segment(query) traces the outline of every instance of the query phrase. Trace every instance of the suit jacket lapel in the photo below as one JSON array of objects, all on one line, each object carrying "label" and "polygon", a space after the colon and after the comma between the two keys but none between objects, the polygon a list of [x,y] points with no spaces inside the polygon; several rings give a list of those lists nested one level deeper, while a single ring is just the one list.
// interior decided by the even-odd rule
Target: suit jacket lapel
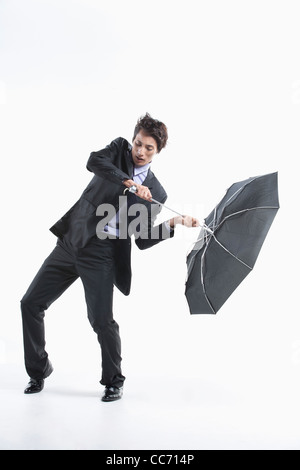
[{"label": "suit jacket lapel", "polygon": [[150,168],[149,169],[148,173],[146,177],[146,178],[142,184],[144,185],[142,186],[147,186],[151,191],[153,182],[154,178],[154,175]]}]

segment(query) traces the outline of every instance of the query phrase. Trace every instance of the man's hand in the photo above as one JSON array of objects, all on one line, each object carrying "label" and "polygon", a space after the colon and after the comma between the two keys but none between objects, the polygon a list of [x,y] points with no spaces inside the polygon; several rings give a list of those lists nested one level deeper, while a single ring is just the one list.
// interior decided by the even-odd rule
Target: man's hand
[{"label": "man's hand", "polygon": [[123,183],[127,188],[131,188],[129,187],[134,186],[137,188],[137,191],[134,193],[141,198],[150,202],[151,202],[152,199],[152,195],[148,187],[136,183],[132,180],[128,179],[129,180],[124,180]]},{"label": "man's hand", "polygon": [[183,225],[189,228],[197,227],[200,226],[199,220],[190,216],[185,215],[183,216],[178,216],[171,219],[170,218],[169,224],[171,228],[174,228],[177,224]]}]

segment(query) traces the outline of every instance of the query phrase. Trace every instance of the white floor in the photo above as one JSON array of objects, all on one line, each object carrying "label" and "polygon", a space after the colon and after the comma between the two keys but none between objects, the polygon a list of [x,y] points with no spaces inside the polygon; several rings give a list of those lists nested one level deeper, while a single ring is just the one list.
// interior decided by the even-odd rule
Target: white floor
[{"label": "white floor", "polygon": [[292,298],[287,299],[282,293],[280,279],[276,282],[276,272],[269,272],[268,283],[263,284],[264,269],[256,269],[256,276],[249,276],[227,303],[217,316],[189,315],[183,294],[180,276],[172,278],[173,297],[165,295],[168,288],[154,276],[155,294],[140,308],[143,279],[136,277],[132,295],[127,299],[115,292],[115,317],[120,326],[122,341],[123,370],[126,379],[122,401],[104,404],[100,399],[103,388],[99,383],[100,351],[96,337],[86,318],[86,308],[80,283],[73,286],[52,306],[46,316],[47,350],[54,367],[54,373],[47,379],[44,392],[33,396],[24,396],[23,390],[28,380],[23,364],[22,335],[19,314],[14,304],[7,309],[0,348],[0,449],[71,449],[135,450],[267,449],[300,449],[300,318]]},{"label": "white floor", "polygon": [[112,403],[104,403],[100,401],[102,387],[88,375],[79,377],[74,373],[67,376],[59,371],[47,379],[44,391],[39,395],[25,396],[22,392],[27,380],[22,368],[2,366],[1,371],[2,383],[0,405],[1,424],[0,429],[0,449],[36,450],[57,449],[69,450],[94,449],[116,450],[163,449],[300,449],[299,404],[299,387],[289,388],[289,396],[283,397],[283,388],[275,382],[265,390],[263,382],[261,386],[238,381],[218,383],[205,379],[190,379],[184,382],[174,378],[152,377],[140,379],[133,377],[127,378],[124,396],[120,401]]}]

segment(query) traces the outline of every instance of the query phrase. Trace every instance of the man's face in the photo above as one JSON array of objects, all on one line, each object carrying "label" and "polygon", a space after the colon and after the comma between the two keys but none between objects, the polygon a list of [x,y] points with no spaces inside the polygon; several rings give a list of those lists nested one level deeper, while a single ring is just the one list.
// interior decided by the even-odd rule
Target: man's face
[{"label": "man's face", "polygon": [[132,154],[132,158],[135,166],[142,166],[147,164],[151,162],[154,156],[157,152],[157,144],[154,138],[145,134],[142,130],[136,136],[133,142]]}]

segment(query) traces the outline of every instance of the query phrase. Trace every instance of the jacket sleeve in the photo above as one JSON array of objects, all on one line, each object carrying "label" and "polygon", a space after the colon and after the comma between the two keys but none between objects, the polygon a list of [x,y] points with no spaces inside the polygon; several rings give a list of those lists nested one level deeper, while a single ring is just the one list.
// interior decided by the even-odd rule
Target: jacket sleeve
[{"label": "jacket sleeve", "polygon": [[123,147],[125,139],[119,137],[113,141],[103,149],[99,151],[91,153],[87,163],[87,169],[95,174],[95,175],[106,179],[113,183],[121,185],[124,179],[129,179],[129,176],[119,168],[116,166],[115,162],[120,158],[120,154],[123,153]]}]

